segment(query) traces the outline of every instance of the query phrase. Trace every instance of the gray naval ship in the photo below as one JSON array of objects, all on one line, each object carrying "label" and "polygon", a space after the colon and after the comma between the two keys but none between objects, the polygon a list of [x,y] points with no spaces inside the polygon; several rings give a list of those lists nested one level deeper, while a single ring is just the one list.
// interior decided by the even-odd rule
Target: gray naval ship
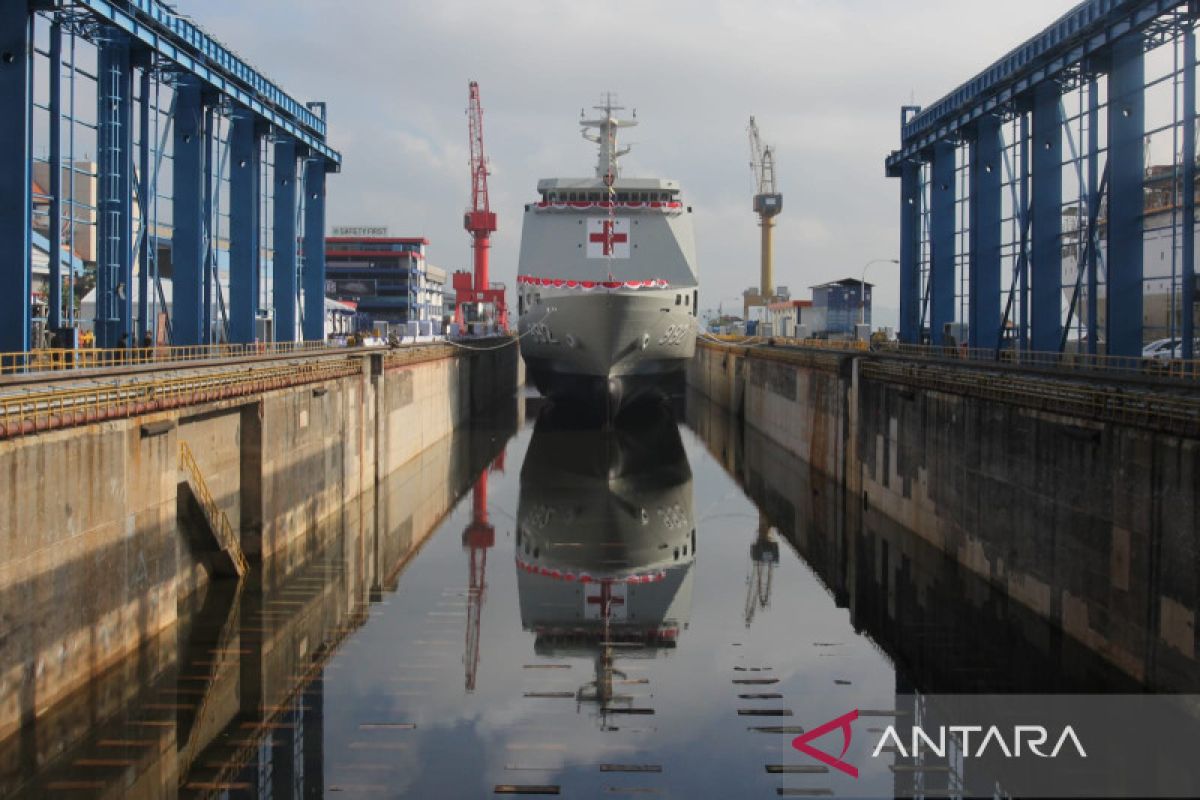
[{"label": "gray naval ship", "polygon": [[697,329],[698,283],[690,206],[684,204],[677,181],[659,178],[629,178],[619,175],[618,159],[630,151],[617,145],[618,130],[636,125],[637,119],[619,119],[610,94],[596,119],[581,119],[584,137],[600,146],[595,175],[589,178],[549,178],[538,181],[539,201],[525,207],[518,273],[518,327],[529,376],[543,395],[600,401],[611,415],[637,399],[651,394],[670,395],[681,391],[687,361],[693,356]]}]

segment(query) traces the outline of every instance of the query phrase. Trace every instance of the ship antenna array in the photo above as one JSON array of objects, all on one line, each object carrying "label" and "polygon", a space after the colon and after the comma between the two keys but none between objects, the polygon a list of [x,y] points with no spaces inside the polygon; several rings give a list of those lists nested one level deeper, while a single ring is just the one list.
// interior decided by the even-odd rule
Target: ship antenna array
[{"label": "ship antenna array", "polygon": [[[632,119],[619,119],[613,113],[624,110],[623,106],[617,105],[615,95],[609,91],[604,98],[603,104],[592,107],[603,114],[596,119],[584,119],[582,109],[580,124],[584,129],[582,133],[583,138],[599,145],[599,155],[596,171],[596,176],[605,180],[611,195],[612,185],[618,175],[618,159],[630,151],[631,147],[617,148],[617,131],[622,128],[632,127],[638,124],[635,111]],[[590,132],[590,128],[596,128],[596,133]]]}]

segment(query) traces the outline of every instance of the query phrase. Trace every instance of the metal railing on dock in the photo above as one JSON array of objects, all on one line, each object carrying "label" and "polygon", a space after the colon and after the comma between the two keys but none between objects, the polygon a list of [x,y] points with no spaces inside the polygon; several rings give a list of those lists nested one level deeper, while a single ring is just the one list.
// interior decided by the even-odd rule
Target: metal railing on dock
[{"label": "metal railing on dock", "polygon": [[294,354],[313,354],[325,351],[336,351],[344,348],[322,341],[276,342],[248,344],[224,344],[185,346],[165,346],[126,348],[53,348],[33,350],[28,352],[0,352],[0,375],[50,373],[68,370],[97,369],[125,366],[168,364]]},{"label": "metal railing on dock", "polygon": [[1162,391],[1133,387],[1058,380],[1030,374],[997,374],[982,370],[963,370],[942,363],[895,359],[868,359],[861,364],[860,373],[862,377],[905,384],[918,389],[954,395],[968,395],[1036,409],[1050,413],[1071,415],[1079,418],[1108,421],[1194,436],[1200,429],[1200,398],[1194,392]]},{"label": "metal railing on dock", "polygon": [[1120,356],[1067,352],[1024,351],[1006,348],[997,349],[905,344],[896,342],[869,343],[861,340],[799,339],[783,337],[741,337],[729,335],[704,335],[702,339],[718,344],[749,348],[774,347],[839,352],[867,352],[929,361],[967,363],[980,366],[993,364],[1047,372],[1084,375],[1107,375],[1115,377],[1135,377],[1189,381],[1200,381],[1200,359],[1160,359],[1142,356]]},{"label": "metal railing on dock", "polygon": [[210,371],[190,375],[119,380],[100,385],[65,388],[48,387],[0,397],[0,438],[30,434],[37,432],[148,413],[195,403],[211,402],[252,393],[342,377],[361,372],[362,366],[360,359],[321,359],[275,366],[260,366],[253,369]]},{"label": "metal railing on dock", "polygon": [[895,342],[872,344],[871,352],[931,360],[969,362],[979,364],[991,363],[1047,371],[1055,371],[1194,380],[1200,380],[1200,359],[1159,359],[1142,356],[1122,356],[1067,352],[1024,351],[1006,348],[977,348],[904,344]]},{"label": "metal railing on dock", "polygon": [[202,509],[218,545],[230,558],[238,578],[244,577],[249,568],[238,538],[224,510],[217,504],[210,491],[192,452],[186,442],[179,441],[179,467],[187,474],[189,484]]}]

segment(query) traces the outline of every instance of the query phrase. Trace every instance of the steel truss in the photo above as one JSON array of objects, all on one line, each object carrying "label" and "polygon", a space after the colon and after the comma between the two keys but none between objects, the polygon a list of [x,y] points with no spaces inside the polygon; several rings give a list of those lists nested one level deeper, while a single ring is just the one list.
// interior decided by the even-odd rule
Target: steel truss
[{"label": "steel truss", "polygon": [[[46,345],[57,332],[58,342],[81,322],[94,325],[97,346],[133,345],[146,339],[178,345],[254,342],[258,338],[320,340],[324,334],[324,239],[327,172],[339,171],[341,156],[326,144],[325,103],[302,104],[194,25],[155,0],[0,0],[0,161],[0,267],[6,286],[0,294],[0,352],[22,352]],[[33,242],[44,235],[50,256],[45,295],[34,294]],[[78,284],[95,264],[95,311],[78,320]],[[53,256],[89,251],[86,265]],[[173,297],[168,298],[161,279],[171,276]]]},{"label": "steel truss", "polygon": [[[901,179],[900,340],[907,343],[953,344],[981,348],[1140,355],[1145,341],[1158,338],[1182,339],[1182,358],[1194,358],[1196,298],[1195,237],[1196,142],[1195,27],[1200,11],[1197,0],[1087,0],[927,109],[907,105],[901,112],[901,147],[886,158],[887,175]],[[1144,263],[1147,240],[1169,238],[1169,267]],[[1168,298],[1159,318],[1146,305],[1149,286]]]}]

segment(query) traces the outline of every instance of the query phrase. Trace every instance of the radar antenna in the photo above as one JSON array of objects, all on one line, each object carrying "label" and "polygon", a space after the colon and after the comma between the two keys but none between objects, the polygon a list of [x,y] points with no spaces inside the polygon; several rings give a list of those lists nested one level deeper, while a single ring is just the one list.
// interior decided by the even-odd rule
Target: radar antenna
[{"label": "radar antenna", "polygon": [[[611,185],[618,175],[618,159],[630,151],[630,147],[617,148],[617,130],[638,125],[635,111],[633,119],[618,119],[613,112],[623,111],[624,107],[615,104],[617,99],[613,93],[607,92],[602,105],[594,106],[595,110],[603,112],[603,116],[595,119],[580,119],[580,125],[585,129],[581,132],[583,138],[599,145],[599,153],[596,171],[596,176],[605,180],[611,191]],[[597,129],[595,133],[591,132],[591,128]]]}]

